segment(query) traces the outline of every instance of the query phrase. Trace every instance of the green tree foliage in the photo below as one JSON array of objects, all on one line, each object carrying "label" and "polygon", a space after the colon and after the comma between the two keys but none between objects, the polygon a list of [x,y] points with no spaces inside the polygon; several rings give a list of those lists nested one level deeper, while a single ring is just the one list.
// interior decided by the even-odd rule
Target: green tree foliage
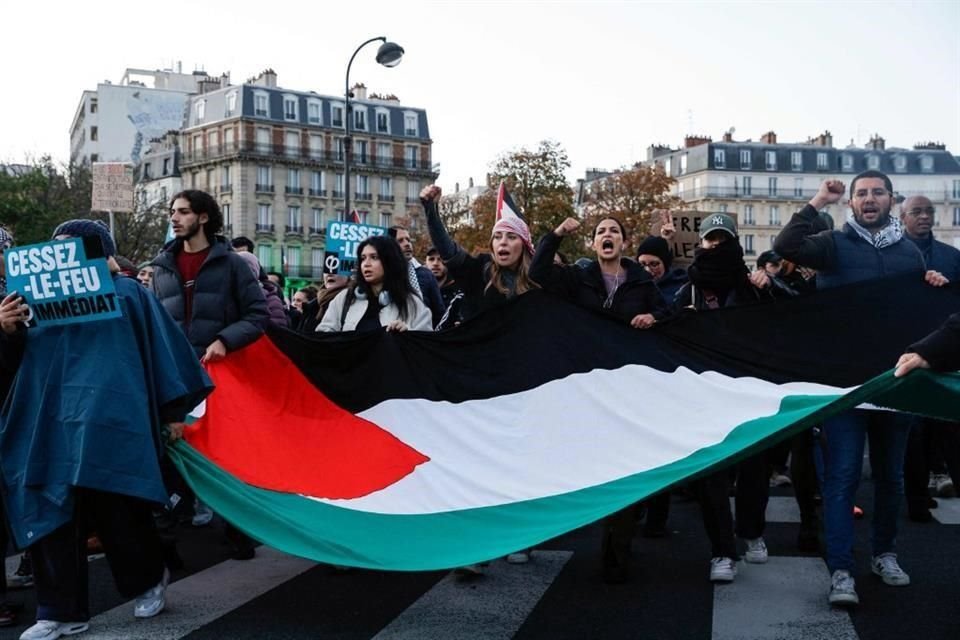
[{"label": "green tree foliage", "polygon": [[[79,217],[97,219],[108,223],[109,217],[106,212],[91,212],[92,177],[89,168],[82,166],[58,166],[48,156],[27,165],[15,165],[8,171],[0,170],[0,223],[12,232],[18,245],[34,244],[50,240],[52,231],[63,221]],[[153,258],[160,250],[167,231],[167,204],[138,202],[134,213],[115,213],[115,239],[119,253],[137,262]]]}]

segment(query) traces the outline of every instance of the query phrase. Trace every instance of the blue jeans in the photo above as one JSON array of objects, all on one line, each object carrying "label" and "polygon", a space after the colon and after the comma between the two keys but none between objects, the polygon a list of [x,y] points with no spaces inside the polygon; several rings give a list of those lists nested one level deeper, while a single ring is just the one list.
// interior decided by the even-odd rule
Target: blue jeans
[{"label": "blue jeans", "polygon": [[883,411],[850,410],[825,421],[821,437],[825,440],[824,461],[824,477],[822,492],[828,568],[832,572],[840,570],[854,571],[853,547],[854,533],[853,505],[862,470],[862,462],[866,436],[870,438],[869,452],[875,491],[871,529],[871,543],[873,556],[895,551],[898,514],[903,490],[903,465],[911,418],[909,415]]}]

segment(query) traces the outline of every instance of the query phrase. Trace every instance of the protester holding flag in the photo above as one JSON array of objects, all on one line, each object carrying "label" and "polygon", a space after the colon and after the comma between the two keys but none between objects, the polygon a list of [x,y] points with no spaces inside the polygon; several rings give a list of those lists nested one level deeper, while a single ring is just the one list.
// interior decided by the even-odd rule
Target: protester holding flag
[{"label": "protester holding flag", "polygon": [[382,326],[388,331],[432,331],[432,317],[430,311],[412,288],[408,275],[408,265],[396,241],[387,236],[370,236],[358,245],[357,259],[360,273],[357,281],[351,284],[333,299],[316,331],[321,332],[362,331],[379,330]]},{"label": "protester holding flag", "polygon": [[[180,420],[213,389],[187,341],[157,300],[133,279],[113,276],[113,287],[123,315],[94,321],[32,327],[26,332],[23,358],[0,423],[0,463],[13,533],[18,545],[30,548],[37,592],[37,623],[19,636],[24,640],[38,640],[80,633],[88,628],[86,532],[91,524],[97,531],[119,591],[126,597],[136,597],[133,613],[138,618],[152,617],[164,609],[168,573],[151,513],[151,503],[164,503],[167,496],[160,473],[161,424]],[[76,237],[100,239],[111,272],[118,273],[114,242],[105,224],[80,218],[62,223],[53,234],[56,241]],[[0,322],[8,334],[10,322]]]},{"label": "protester holding flag", "polygon": [[[900,414],[863,410],[853,410],[825,420],[823,432],[826,444],[824,479],[822,489],[828,567],[831,572],[830,604],[851,607],[860,603],[855,587],[853,545],[854,498],[860,479],[866,436],[870,435],[869,453],[874,482],[874,511],[871,534],[872,557],[871,570],[890,586],[910,585],[910,577],[899,565],[896,553],[899,505],[903,491],[903,464],[911,417]],[[844,182],[826,179],[806,206],[794,215],[775,240],[774,248],[777,253],[801,266],[817,269],[817,288],[824,289],[914,271],[932,286],[943,286],[948,281],[941,273],[927,269],[922,253],[914,244],[905,239],[900,221],[890,217],[894,201],[893,184],[888,176],[876,170],[868,170],[857,175],[851,183],[849,205],[853,213],[841,230],[818,230],[820,210],[841,200],[845,191]]]},{"label": "protester holding flag", "polygon": [[908,348],[907,352],[900,357],[895,368],[895,376],[900,377],[904,376],[916,369],[933,369],[939,371],[955,371],[960,369],[960,313],[955,313],[950,316],[942,327]]},{"label": "protester holding flag", "polygon": [[[614,314],[634,328],[646,329],[669,314],[669,308],[649,273],[639,264],[621,256],[627,236],[625,228],[619,218],[607,217],[598,221],[594,229],[592,247],[598,257],[582,267],[557,265],[554,260],[563,238],[575,232],[580,226],[580,221],[568,217],[553,231],[545,235],[540,241],[531,266],[531,277],[546,290],[556,293],[585,307]],[[606,519],[601,555],[604,579],[612,583],[625,581],[628,576],[631,547],[636,521],[635,507],[631,505]],[[665,521],[662,505],[663,498],[659,498],[660,513]]]},{"label": "protester holding flag", "polygon": [[441,194],[440,186],[434,185],[424,188],[420,195],[425,210],[432,243],[437,249],[448,268],[451,276],[460,283],[465,295],[461,309],[465,321],[488,309],[516,296],[538,287],[529,274],[534,249],[529,228],[501,182],[498,192],[496,220],[491,237],[490,254],[482,253],[475,256],[469,254],[450,237],[439,215],[438,205]]}]

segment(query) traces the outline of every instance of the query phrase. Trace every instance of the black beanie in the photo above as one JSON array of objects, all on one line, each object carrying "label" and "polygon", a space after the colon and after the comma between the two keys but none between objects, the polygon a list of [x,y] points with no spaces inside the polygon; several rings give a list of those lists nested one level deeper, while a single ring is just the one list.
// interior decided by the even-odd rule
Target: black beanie
[{"label": "black beanie", "polygon": [[664,238],[656,236],[649,236],[642,241],[638,248],[637,253],[638,258],[642,254],[654,255],[660,258],[664,265],[665,270],[669,270],[672,262],[672,253],[668,243]]},{"label": "black beanie", "polygon": [[109,257],[116,254],[116,247],[108,226],[102,222],[88,219],[73,219],[62,223],[53,231],[52,238],[63,235],[78,237],[100,237],[103,245],[105,257]]}]

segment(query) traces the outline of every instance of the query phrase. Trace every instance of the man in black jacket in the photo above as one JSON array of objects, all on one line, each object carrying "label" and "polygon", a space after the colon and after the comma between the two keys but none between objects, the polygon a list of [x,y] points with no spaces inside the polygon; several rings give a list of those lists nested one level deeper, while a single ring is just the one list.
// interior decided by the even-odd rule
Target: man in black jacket
[{"label": "man in black jacket", "polygon": [[438,325],[444,313],[445,307],[439,285],[436,278],[430,269],[420,264],[413,255],[413,244],[409,231],[404,227],[398,225],[388,228],[388,234],[397,241],[404,257],[415,272],[417,284],[423,301],[430,310],[434,327]]},{"label": "man in black jacket", "polygon": [[[227,240],[217,235],[224,223],[219,206],[208,193],[197,190],[186,190],[173,196],[170,211],[170,221],[175,237],[152,263],[155,268],[151,287],[166,310],[180,326],[203,363],[214,362],[252,343],[261,336],[269,320],[267,305],[261,287],[245,262],[232,250]],[[253,541],[228,524],[227,536],[234,547],[233,558],[250,560],[254,555]]]},{"label": "man in black jacket", "polygon": [[217,234],[222,228],[222,215],[216,201],[207,193],[197,190],[188,190],[177,194],[172,200],[170,218],[175,237],[153,262],[155,269],[152,288],[165,308],[180,325],[203,362],[220,360],[229,353],[249,345],[261,335],[269,317],[261,288],[245,263],[232,251],[228,242]]}]

